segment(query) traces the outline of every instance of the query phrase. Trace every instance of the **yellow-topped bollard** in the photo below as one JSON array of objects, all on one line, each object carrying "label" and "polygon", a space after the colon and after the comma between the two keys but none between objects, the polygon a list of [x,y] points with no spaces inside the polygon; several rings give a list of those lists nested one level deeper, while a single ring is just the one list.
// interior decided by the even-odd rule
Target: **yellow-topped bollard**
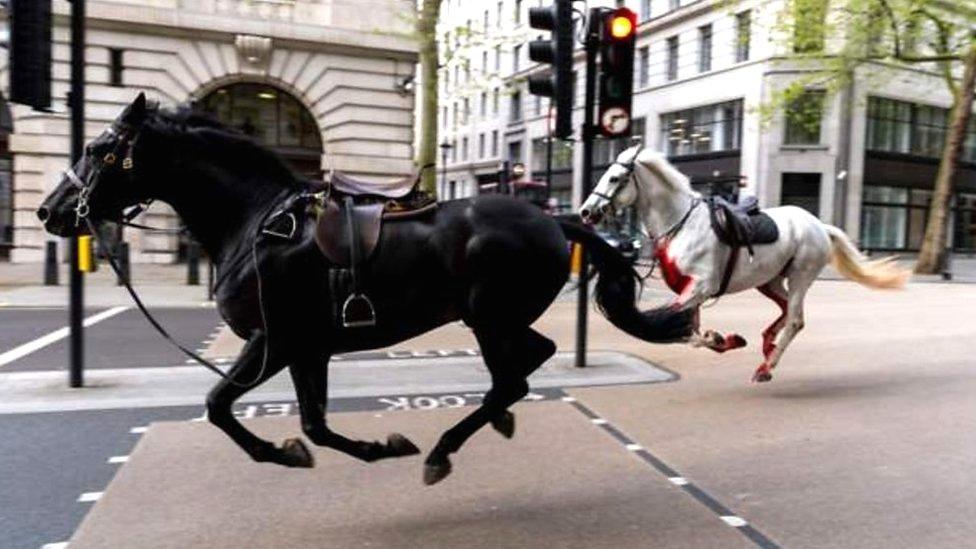
[{"label": "yellow-topped bollard", "polygon": [[92,235],[82,235],[77,238],[78,254],[78,268],[80,272],[90,273],[95,270],[95,265],[93,256],[92,239]]}]

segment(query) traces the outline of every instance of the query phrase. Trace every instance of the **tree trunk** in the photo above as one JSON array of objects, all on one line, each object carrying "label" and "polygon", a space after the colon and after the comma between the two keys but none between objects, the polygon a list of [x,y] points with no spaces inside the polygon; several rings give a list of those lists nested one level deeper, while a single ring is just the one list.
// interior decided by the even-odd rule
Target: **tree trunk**
[{"label": "tree trunk", "polygon": [[953,184],[971,116],[976,84],[976,44],[972,44],[967,55],[963,78],[952,110],[950,126],[935,184],[923,242],[914,271],[920,274],[937,274],[944,264],[946,249],[949,211],[953,188]]},{"label": "tree trunk", "polygon": [[441,0],[423,0],[416,28],[419,41],[420,76],[421,86],[420,125],[420,138],[415,160],[417,165],[422,171],[421,187],[436,196],[436,159],[438,142],[438,53],[436,27],[438,22]]}]

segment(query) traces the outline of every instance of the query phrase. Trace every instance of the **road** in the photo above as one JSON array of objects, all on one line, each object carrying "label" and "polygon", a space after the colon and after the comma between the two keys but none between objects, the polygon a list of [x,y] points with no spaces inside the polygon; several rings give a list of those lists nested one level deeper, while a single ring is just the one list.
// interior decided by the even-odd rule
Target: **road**
[{"label": "road", "polygon": [[[751,344],[747,348],[722,355],[678,345],[656,346],[632,340],[593,315],[590,346],[643,358],[681,375],[671,383],[601,387],[570,387],[536,391],[542,401],[570,395],[625,437],[700,486],[713,501],[740,514],[772,541],[784,547],[966,546],[976,534],[976,498],[970,488],[976,483],[976,361],[971,357],[976,328],[970,305],[976,301],[976,286],[957,284],[916,284],[903,292],[873,293],[845,282],[815,283],[807,302],[807,325],[785,356],[771,384],[749,384],[752,371],[759,362],[758,333],[777,315],[774,305],[755,292],[726,297],[703,313],[705,327],[741,332]],[[78,503],[81,494],[102,492],[122,463],[108,463],[113,456],[127,456],[140,437],[130,430],[161,420],[186,420],[202,416],[200,405],[0,414],[1,547],[29,548],[66,540],[93,503]],[[120,368],[143,371],[162,366],[184,366],[184,359],[160,344],[130,309],[91,326],[90,368],[108,371]],[[63,326],[63,310],[0,310],[0,354]],[[333,411],[367,411],[402,403],[400,409],[454,407],[478,402],[478,394],[422,394],[433,380],[417,379],[418,392],[402,401],[392,395],[332,400]],[[205,348],[220,324],[212,309],[160,310],[165,323],[185,342]],[[473,338],[463,326],[451,325],[398,346],[396,352],[470,349]],[[0,391],[7,374],[23,375],[58,367],[64,340],[0,367]],[[537,324],[538,329],[554,338],[561,350],[573,349],[573,302],[559,302]],[[295,414],[291,401],[279,400],[244,403],[235,410],[244,417]],[[691,495],[691,508],[708,511],[708,505]]]}]

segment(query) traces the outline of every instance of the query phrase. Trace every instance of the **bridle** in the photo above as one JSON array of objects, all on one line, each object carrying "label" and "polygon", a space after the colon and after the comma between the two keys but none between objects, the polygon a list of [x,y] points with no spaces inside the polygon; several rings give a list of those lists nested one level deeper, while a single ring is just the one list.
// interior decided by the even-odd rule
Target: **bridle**
[{"label": "bridle", "polygon": [[[116,165],[121,157],[121,170],[128,175],[128,180],[133,181],[135,164],[133,157],[135,146],[141,134],[141,129],[134,129],[130,126],[123,126],[121,130],[112,125],[104,131],[116,139],[114,147],[99,160],[83,181],[72,166],[63,172],[65,176],[78,190],[78,197],[75,209],[75,226],[79,226],[84,221],[92,231],[90,198],[101,179],[102,172]],[[119,218],[107,219],[120,225],[157,232],[180,234],[184,230],[153,227],[131,222],[151,206],[154,200],[150,198],[135,205],[120,213]],[[92,158],[91,163],[97,162]]]}]

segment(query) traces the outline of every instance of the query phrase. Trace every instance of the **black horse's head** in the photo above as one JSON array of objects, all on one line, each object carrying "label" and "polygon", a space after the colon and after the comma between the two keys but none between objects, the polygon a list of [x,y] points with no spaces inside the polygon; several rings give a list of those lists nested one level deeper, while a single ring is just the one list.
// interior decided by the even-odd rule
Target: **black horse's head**
[{"label": "black horse's head", "polygon": [[134,176],[138,162],[135,157],[140,135],[147,120],[152,113],[144,94],[140,93],[138,97],[125,109],[106,131],[86,146],[80,160],[70,169],[65,172],[60,183],[49,195],[38,209],[37,214],[47,231],[58,236],[72,236],[86,232],[88,225],[85,218],[95,224],[121,219],[125,209],[145,201],[147,191],[141,188]]}]

